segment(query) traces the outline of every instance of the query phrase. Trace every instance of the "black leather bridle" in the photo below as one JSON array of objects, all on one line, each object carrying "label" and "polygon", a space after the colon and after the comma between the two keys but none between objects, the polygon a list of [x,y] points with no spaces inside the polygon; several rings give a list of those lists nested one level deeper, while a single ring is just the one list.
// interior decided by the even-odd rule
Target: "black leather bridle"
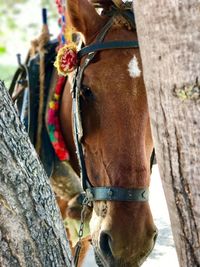
[{"label": "black leather bridle", "polygon": [[[120,41],[104,41],[104,38],[111,27],[113,23],[113,18],[118,14],[117,10],[108,21],[97,36],[96,43],[82,48],[78,53],[79,62],[82,57],[85,56],[83,63],[79,65],[76,71],[72,93],[73,101],[72,110],[73,108],[73,126],[75,143],[79,162],[81,175],[82,185],[84,191],[84,198],[87,202],[91,202],[100,200],[107,201],[138,201],[143,202],[148,201],[149,189],[147,188],[132,188],[110,187],[93,187],[89,180],[87,173],[82,144],[81,141],[83,134],[82,122],[80,104],[80,100],[82,81],[84,72],[87,67],[94,58],[99,51],[111,49],[134,48],[138,48],[138,42],[133,40],[127,41],[122,40]],[[135,27],[134,16],[131,11],[123,11],[119,13],[134,27]]]}]

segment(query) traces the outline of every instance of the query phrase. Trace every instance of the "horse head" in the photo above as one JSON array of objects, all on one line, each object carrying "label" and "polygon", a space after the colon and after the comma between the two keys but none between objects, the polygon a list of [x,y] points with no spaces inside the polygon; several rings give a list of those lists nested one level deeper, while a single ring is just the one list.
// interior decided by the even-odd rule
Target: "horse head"
[{"label": "horse head", "polygon": [[[140,54],[138,48],[119,47],[118,49],[104,49],[98,51],[84,70],[81,82],[80,95],[80,109],[82,121],[83,135],[81,139],[86,169],[89,182],[93,187],[104,188],[141,189],[149,187],[150,179],[150,160],[153,147],[146,93],[142,73],[142,68]],[[153,221],[148,201],[127,201],[103,199],[94,202],[90,225],[92,241],[96,254],[104,266],[140,266],[149,254],[154,245],[156,235],[156,228]],[[91,3],[87,0],[67,0],[68,18],[75,29],[82,34],[84,45],[96,44],[98,37],[103,42],[115,41],[119,44],[121,40],[126,42],[137,41],[137,33],[127,18],[124,18],[123,14],[115,10],[105,15],[99,15]],[[63,98],[63,106],[61,110],[62,125],[70,121],[66,112],[71,105],[69,98],[69,85],[67,85]],[[62,128],[67,141],[69,134],[65,133],[68,129],[66,125]],[[80,61],[80,68],[84,63],[87,55],[83,55]],[[103,37],[99,37],[103,27],[107,31],[102,33]],[[109,27],[105,26],[110,23]]]}]

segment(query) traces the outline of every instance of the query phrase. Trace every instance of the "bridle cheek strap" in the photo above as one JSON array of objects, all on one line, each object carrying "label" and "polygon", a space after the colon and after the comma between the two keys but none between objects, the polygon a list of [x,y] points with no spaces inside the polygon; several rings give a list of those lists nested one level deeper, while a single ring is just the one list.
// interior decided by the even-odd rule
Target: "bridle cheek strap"
[{"label": "bridle cheek strap", "polygon": [[105,36],[112,24],[112,17],[103,28],[97,38],[97,43],[87,46],[81,49],[78,53],[78,57],[79,59],[86,55],[84,61],[78,68],[76,72],[72,94],[73,98],[73,126],[74,138],[78,156],[81,173],[81,177],[83,189],[85,191],[82,195],[80,199],[82,199],[84,203],[91,203],[95,201],[132,201],[143,202],[148,201],[149,192],[148,188],[139,189],[135,188],[129,189],[130,188],[112,187],[93,187],[90,182],[87,173],[83,149],[81,141],[83,134],[82,122],[80,104],[80,93],[83,76],[85,70],[95,56],[97,52],[104,50],[113,49],[117,49],[121,48],[125,49],[134,48],[138,48],[138,42],[130,40],[128,41],[113,41],[103,42]]}]

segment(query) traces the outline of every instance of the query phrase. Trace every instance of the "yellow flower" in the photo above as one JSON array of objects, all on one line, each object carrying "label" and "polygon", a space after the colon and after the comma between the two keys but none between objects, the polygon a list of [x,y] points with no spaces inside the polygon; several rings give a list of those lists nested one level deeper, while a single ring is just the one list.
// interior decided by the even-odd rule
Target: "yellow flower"
[{"label": "yellow flower", "polygon": [[58,94],[54,93],[54,98],[57,100],[59,100],[60,96]]},{"label": "yellow flower", "polygon": [[50,101],[49,106],[51,109],[55,109],[55,105],[54,101]]}]

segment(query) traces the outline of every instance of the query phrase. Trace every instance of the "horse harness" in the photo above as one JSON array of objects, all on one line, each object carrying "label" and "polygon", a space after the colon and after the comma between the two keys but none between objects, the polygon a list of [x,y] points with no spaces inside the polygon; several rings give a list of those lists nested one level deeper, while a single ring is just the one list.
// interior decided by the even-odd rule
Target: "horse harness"
[{"label": "horse harness", "polygon": [[111,49],[134,48],[138,48],[139,46],[137,41],[126,41],[122,40],[118,41],[104,41],[105,36],[111,27],[113,23],[113,18],[120,13],[131,25],[131,26],[135,28],[135,22],[133,13],[129,10],[120,11],[115,9],[112,15],[108,21],[97,36],[96,43],[90,45],[82,48],[78,53],[79,62],[82,57],[86,56],[83,63],[79,65],[76,71],[73,87],[72,94],[73,102],[72,106],[73,120],[73,127],[75,143],[80,166],[82,185],[84,191],[83,196],[84,202],[91,203],[95,201],[101,200],[106,201],[136,201],[143,202],[148,201],[149,192],[148,188],[131,188],[111,187],[113,186],[105,187],[93,187],[90,182],[87,173],[86,166],[84,158],[83,147],[81,141],[83,134],[82,120],[81,115],[80,102],[81,88],[82,84],[83,76],[85,70],[94,58],[99,51]]}]

